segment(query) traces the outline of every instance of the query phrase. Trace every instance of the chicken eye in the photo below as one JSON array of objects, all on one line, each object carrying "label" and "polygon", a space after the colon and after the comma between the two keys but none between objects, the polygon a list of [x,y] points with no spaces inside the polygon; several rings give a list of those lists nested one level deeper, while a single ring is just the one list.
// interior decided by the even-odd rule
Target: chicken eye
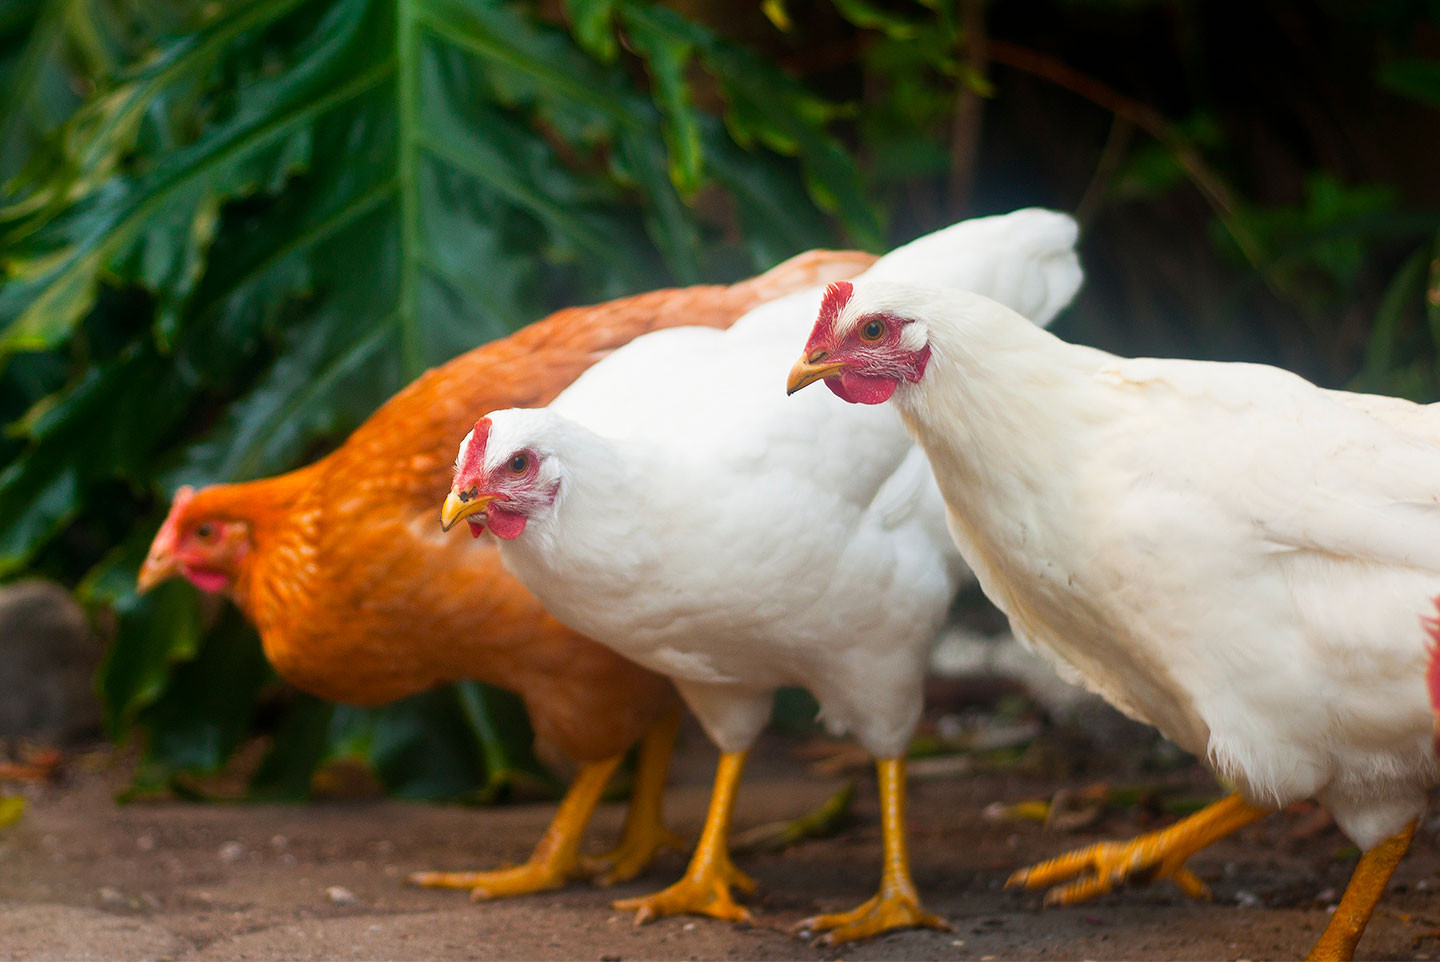
[{"label": "chicken eye", "polygon": [[195,530],[196,537],[204,541],[210,541],[215,535],[215,527],[211,524],[207,522],[199,524]]},{"label": "chicken eye", "polygon": [[524,452],[513,456],[508,465],[508,468],[511,473],[517,475],[525,473],[530,464],[529,458]]},{"label": "chicken eye", "polygon": [[863,326],[860,332],[861,338],[866,341],[872,342],[880,340],[885,332],[885,327],[884,323],[878,320],[871,320]]}]

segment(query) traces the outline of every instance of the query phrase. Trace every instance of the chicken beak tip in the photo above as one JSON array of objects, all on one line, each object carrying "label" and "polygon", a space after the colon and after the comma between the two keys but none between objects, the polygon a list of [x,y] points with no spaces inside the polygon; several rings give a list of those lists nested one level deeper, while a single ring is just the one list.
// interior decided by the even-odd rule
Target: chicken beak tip
[{"label": "chicken beak tip", "polygon": [[793,395],[805,387],[815,382],[833,376],[846,366],[841,362],[827,362],[815,363],[802,356],[791,368],[787,382],[787,396]]},{"label": "chicken beak tip", "polygon": [[452,489],[447,495],[441,510],[440,522],[442,530],[447,532],[462,520],[483,511],[494,498],[483,494],[466,500],[461,498],[458,492]]}]

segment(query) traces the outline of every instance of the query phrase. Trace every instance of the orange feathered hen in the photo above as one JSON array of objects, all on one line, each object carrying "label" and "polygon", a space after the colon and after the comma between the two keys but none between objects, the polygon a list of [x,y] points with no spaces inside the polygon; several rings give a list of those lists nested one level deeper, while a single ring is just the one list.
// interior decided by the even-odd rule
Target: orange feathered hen
[{"label": "orange feathered hen", "polygon": [[[680,706],[669,682],[561,625],[505,570],[492,543],[443,536],[434,508],[450,488],[453,452],[476,418],[495,408],[545,405],[602,355],[653,329],[682,325],[727,326],[752,307],[793,291],[853,276],[874,260],[861,253],[816,251],[796,257],[740,285],[661,290],[589,307],[567,309],[427,372],[387,402],[328,457],[277,478],[179,491],[138,577],[141,591],[177,573],[205,591],[227,593],[257,627],[267,657],[286,680],[315,695],[352,704],[377,705],[455,680],[474,679],[514,691],[524,699],[536,736],[582,765],[554,819],[527,864],[493,872],[425,872],[411,877],[419,884],[466,888],[478,899],[556,888],[572,877],[603,872],[603,882],[621,881],[642,872],[660,846],[677,842],[661,825],[660,800]],[[644,734],[640,766],[619,848],[600,859],[582,859],[579,842],[605,786],[627,749]]]}]

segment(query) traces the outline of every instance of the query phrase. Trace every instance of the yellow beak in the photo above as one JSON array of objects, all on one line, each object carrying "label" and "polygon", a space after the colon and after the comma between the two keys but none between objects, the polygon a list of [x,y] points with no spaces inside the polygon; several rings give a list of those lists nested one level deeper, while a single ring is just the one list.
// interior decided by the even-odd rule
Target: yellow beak
[{"label": "yellow beak", "polygon": [[179,572],[178,566],[173,559],[167,556],[162,558],[148,557],[142,565],[137,578],[137,594],[144,594],[160,583]]},{"label": "yellow beak", "polygon": [[441,510],[441,522],[442,530],[447,532],[459,521],[473,515],[484,511],[492,501],[496,500],[496,495],[480,494],[467,500],[462,498],[453,488],[447,495]]},{"label": "yellow beak", "polygon": [[808,385],[833,375],[846,367],[845,363],[836,361],[824,362],[827,352],[818,351],[807,357],[802,357],[791,369],[787,383],[787,395],[792,395]]}]

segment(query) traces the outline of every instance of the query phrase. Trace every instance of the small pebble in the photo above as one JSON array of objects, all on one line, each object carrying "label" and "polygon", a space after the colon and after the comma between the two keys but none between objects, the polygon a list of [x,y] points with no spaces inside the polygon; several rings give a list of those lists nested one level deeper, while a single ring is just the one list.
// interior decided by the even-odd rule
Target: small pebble
[{"label": "small pebble", "polygon": [[1235,902],[1241,907],[1250,908],[1255,907],[1261,904],[1260,899],[1253,893],[1243,890],[1236,891]]},{"label": "small pebble", "polygon": [[136,838],[136,848],[143,852],[148,852],[153,850],[157,846],[156,838],[150,834],[145,834]]},{"label": "small pebble", "polygon": [[284,850],[288,844],[288,838],[282,834],[275,834],[270,840],[270,845],[274,850],[279,851]]},{"label": "small pebble", "polygon": [[103,887],[98,890],[98,896],[101,906],[110,909],[120,909],[129,908],[129,902],[122,892],[112,887]]},{"label": "small pebble", "polygon": [[218,854],[220,859],[226,862],[232,862],[237,861],[244,856],[244,847],[237,841],[229,841],[220,846]]},{"label": "small pebble", "polygon": [[358,897],[348,889],[342,886],[329,886],[326,891],[332,903],[339,905],[353,905],[359,902]]},{"label": "small pebble", "polygon": [[950,944],[954,947],[963,947],[965,944],[964,940],[952,940]]},{"label": "small pebble", "polygon": [[696,923],[691,922],[683,924],[682,928],[683,931],[693,931],[696,927]]}]

